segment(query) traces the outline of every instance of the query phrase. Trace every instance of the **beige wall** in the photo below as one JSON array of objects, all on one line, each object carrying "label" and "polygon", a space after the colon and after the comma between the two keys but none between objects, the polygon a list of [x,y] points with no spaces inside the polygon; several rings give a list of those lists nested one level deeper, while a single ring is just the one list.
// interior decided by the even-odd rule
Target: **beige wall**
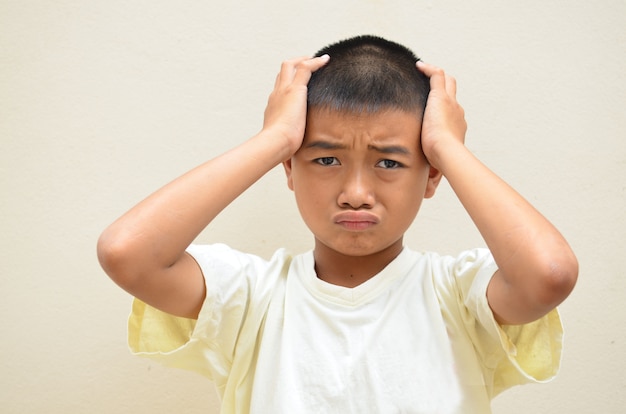
[{"label": "beige wall", "polygon": [[[410,46],[428,61],[442,66],[459,79],[459,99],[467,111],[469,147],[556,223],[572,244],[582,264],[579,285],[561,310],[566,328],[566,345],[561,375],[549,385],[517,388],[494,400],[495,413],[619,413],[626,403],[626,310],[626,278],[622,272],[626,246],[626,116],[626,3],[622,1],[431,1],[336,0],[255,2],[167,1],[5,1],[0,2],[0,310],[0,410],[4,413],[217,413],[212,385],[197,375],[167,369],[128,354],[125,342],[125,321],[131,299],[104,276],[95,259],[95,241],[105,226],[142,197],[185,170],[247,138],[259,129],[266,99],[282,58],[309,53],[339,38],[365,33],[379,34]],[[222,241],[264,256],[283,244],[299,252],[312,246],[309,238],[278,168],[242,197],[202,235],[201,241]],[[411,248],[451,253],[483,243],[446,184],[435,199],[427,202],[406,239]]]}]

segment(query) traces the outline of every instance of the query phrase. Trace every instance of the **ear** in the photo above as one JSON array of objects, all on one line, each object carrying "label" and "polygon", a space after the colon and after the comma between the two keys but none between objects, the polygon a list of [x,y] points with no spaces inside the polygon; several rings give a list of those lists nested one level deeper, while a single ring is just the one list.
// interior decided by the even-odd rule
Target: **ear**
[{"label": "ear", "polygon": [[287,186],[288,184],[289,189],[293,191],[293,187],[292,168],[292,158],[289,158],[289,159],[285,161],[282,163],[284,168],[287,179]]},{"label": "ear", "polygon": [[442,178],[442,173],[434,167],[429,167],[429,174],[427,183],[425,191],[424,198],[430,198],[434,195],[437,188]]}]

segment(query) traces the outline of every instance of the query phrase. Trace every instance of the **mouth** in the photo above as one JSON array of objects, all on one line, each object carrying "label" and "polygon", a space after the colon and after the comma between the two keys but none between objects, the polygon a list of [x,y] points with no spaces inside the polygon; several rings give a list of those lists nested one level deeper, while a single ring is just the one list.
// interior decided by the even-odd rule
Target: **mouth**
[{"label": "mouth", "polygon": [[368,212],[352,211],[354,212],[344,212],[337,214],[334,218],[334,223],[350,231],[360,231],[369,229],[379,223],[379,218],[375,215]]}]

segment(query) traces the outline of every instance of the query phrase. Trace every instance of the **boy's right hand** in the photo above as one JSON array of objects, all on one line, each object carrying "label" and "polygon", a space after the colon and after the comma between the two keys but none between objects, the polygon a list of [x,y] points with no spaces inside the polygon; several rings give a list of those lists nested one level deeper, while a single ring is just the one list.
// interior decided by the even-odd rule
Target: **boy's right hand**
[{"label": "boy's right hand", "polygon": [[265,110],[263,128],[271,136],[279,137],[285,140],[288,153],[287,159],[298,150],[303,140],[306,122],[307,100],[307,85],[313,72],[325,65],[329,59],[328,54],[320,57],[301,57],[283,62],[279,73],[276,78],[274,88],[269,97],[267,106]]},{"label": "boy's right hand", "polygon": [[131,294],[157,309],[179,316],[196,319],[205,299],[206,289],[202,272],[195,260],[186,253],[186,249],[206,226],[239,195],[271,169],[295,153],[302,143],[306,121],[307,85],[312,73],[328,62],[328,57],[293,59],[283,64],[267,106],[263,131],[240,145],[202,164],[158,190],[127,212],[104,231],[98,242],[98,256],[103,268],[112,279]]}]

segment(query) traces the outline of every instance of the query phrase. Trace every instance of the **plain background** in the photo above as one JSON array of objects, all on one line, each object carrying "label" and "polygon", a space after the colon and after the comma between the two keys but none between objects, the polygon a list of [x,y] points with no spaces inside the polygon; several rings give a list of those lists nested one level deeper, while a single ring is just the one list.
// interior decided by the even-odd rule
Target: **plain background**
[{"label": "plain background", "polygon": [[[626,249],[626,116],[626,1],[429,1],[337,0],[252,2],[174,1],[0,1],[0,329],[0,412],[14,413],[218,413],[217,400],[211,383],[195,374],[169,369],[130,355],[126,347],[126,324],[131,298],[111,282],[100,269],[95,256],[96,239],[105,226],[146,195],[188,169],[245,140],[260,129],[265,103],[282,59],[312,53],[328,43],[357,34],[377,34],[405,44],[429,62],[440,65],[458,79],[460,101],[466,110],[469,127],[466,145],[556,224],[573,246],[581,264],[578,287],[561,308],[566,334],[562,371],[550,384],[518,387],[494,399],[495,413],[621,413],[626,403],[626,328],[624,260]],[[221,241],[265,257],[282,245],[298,253],[312,247],[312,239],[300,219],[279,167],[240,198],[201,235],[200,242]],[[413,249],[453,254],[484,243],[445,182],[434,199],[427,201],[405,240]]]}]

